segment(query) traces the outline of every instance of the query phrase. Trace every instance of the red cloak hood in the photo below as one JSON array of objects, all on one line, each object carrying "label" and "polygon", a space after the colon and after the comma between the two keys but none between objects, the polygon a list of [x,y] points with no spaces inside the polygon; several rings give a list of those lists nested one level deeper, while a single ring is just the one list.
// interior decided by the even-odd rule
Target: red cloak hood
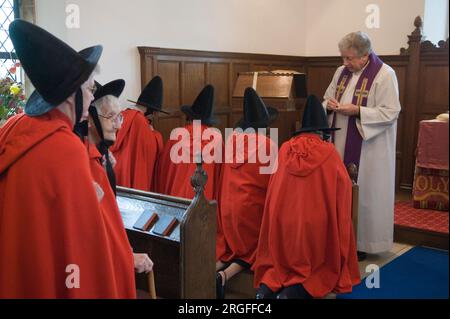
[{"label": "red cloak hood", "polygon": [[[65,129],[69,132],[69,128],[71,124],[68,118],[61,112],[55,109],[39,117],[29,117],[24,114],[17,115],[8,120],[0,130],[0,174],[4,173],[9,167],[35,146],[57,131]],[[25,125],[16,125],[20,122],[24,122]]]},{"label": "red cloak hood", "polygon": [[329,143],[324,143],[318,135],[314,134],[302,134],[292,139],[288,142],[287,163],[286,168],[289,173],[296,176],[308,176],[316,169],[321,166],[323,162],[331,156],[334,148],[333,144]]}]

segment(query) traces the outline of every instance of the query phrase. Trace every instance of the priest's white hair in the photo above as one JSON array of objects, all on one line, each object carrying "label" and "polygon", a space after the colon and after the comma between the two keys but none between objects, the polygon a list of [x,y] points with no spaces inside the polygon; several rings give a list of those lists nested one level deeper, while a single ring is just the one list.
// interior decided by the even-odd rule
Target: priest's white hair
[{"label": "priest's white hair", "polygon": [[359,31],[357,32],[353,32],[345,36],[339,43],[339,48],[340,52],[348,50],[352,48],[356,50],[358,55],[360,57],[366,54],[372,54],[372,47],[370,39],[366,33]]}]

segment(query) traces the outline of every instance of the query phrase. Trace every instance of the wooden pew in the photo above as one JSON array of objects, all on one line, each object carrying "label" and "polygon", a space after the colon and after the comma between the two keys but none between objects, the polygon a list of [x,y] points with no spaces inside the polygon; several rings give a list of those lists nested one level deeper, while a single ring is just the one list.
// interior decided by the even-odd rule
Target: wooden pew
[{"label": "wooden pew", "polygon": [[[196,299],[204,299],[215,298],[215,247],[216,225],[216,202],[206,200],[203,193],[207,178],[206,174],[200,164],[191,179],[196,194],[193,200],[184,199],[119,187],[117,191],[117,200],[122,216],[128,237],[135,253],[147,253],[154,263],[154,271],[156,291],[159,298]],[[165,235],[154,233],[167,220],[171,220],[177,223],[172,232]],[[148,279],[146,275],[136,275],[137,289],[148,291]],[[147,224],[142,230],[135,227],[143,224],[141,222],[154,213],[158,216],[156,221],[152,224]]]}]

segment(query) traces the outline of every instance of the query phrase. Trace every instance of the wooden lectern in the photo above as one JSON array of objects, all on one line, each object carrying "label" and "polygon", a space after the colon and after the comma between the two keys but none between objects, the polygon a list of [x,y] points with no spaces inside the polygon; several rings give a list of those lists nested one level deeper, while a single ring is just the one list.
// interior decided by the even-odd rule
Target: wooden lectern
[{"label": "wooden lectern", "polygon": [[[147,253],[154,263],[155,286],[159,298],[178,299],[215,299],[215,268],[216,202],[206,200],[203,193],[207,177],[200,163],[191,179],[191,183],[195,190],[196,195],[193,200],[184,199],[119,187],[117,189],[117,200],[127,234],[134,253]],[[137,289],[148,291],[149,283],[148,278],[144,275],[136,275]]]},{"label": "wooden lectern", "polygon": [[276,108],[279,113],[277,121],[270,126],[273,128],[278,128],[278,133],[279,145],[290,139],[295,131],[300,128],[304,105],[304,100],[307,96],[306,83],[306,75],[295,71],[281,70],[282,71],[247,72],[239,73],[233,94],[232,108],[233,122],[236,123],[243,117],[243,99],[244,93],[247,87],[253,87],[264,101],[266,105]]}]

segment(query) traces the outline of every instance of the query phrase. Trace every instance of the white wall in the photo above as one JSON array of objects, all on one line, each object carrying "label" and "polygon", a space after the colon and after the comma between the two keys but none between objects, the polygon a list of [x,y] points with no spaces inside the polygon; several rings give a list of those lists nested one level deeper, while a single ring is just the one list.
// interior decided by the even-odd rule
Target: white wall
[{"label": "white wall", "polygon": [[[171,0],[74,0],[70,1],[36,0],[38,24],[48,27],[51,32],[57,31],[74,48],[79,49],[99,43],[105,47],[101,62],[101,70],[97,80],[103,82],[118,78],[126,79],[127,86],[122,98],[123,102],[127,97],[137,98],[140,91],[140,79],[139,56],[136,46],[149,46],[169,48],[219,51],[299,55],[304,52],[303,27],[305,18],[303,0],[191,0],[187,1]],[[80,29],[66,29],[66,33],[58,29],[65,20],[65,11],[63,7],[52,5],[56,2],[76,4],[80,7],[81,19]],[[49,19],[56,20],[48,23]]]},{"label": "white wall", "polygon": [[65,8],[66,6],[65,1],[45,0],[35,0],[36,24],[42,27],[50,32],[62,40],[67,41],[67,29],[65,26]]},{"label": "white wall", "polygon": [[[78,50],[96,44],[102,44],[104,48],[98,80],[103,83],[118,78],[126,79],[127,86],[121,100],[138,97],[140,90],[140,79],[139,56],[136,46],[149,46],[182,49],[258,53],[306,56],[337,55],[337,41],[350,31],[360,30],[367,31],[372,38],[377,54],[398,54],[400,47],[407,45],[407,36],[413,29],[413,22],[415,17],[424,13],[424,0],[186,0],[48,0],[36,0],[37,23],[59,36]],[[364,25],[367,14],[364,9],[368,3],[379,4],[381,11],[381,28],[376,30],[367,30]],[[80,9],[80,29],[66,29],[65,24],[66,17],[65,8],[66,4],[77,4]]]},{"label": "white wall", "polygon": [[[407,47],[408,36],[414,29],[413,24],[415,17],[419,15],[423,17],[424,9],[424,0],[307,0],[307,20],[306,47],[305,56],[318,56],[339,55],[337,44],[342,37],[351,32],[360,30],[367,33],[371,39],[375,52],[380,55],[399,54],[401,47]],[[379,28],[373,28],[369,29],[366,24],[367,17],[371,14],[366,12],[367,6],[372,4],[377,5],[379,9]]]}]

